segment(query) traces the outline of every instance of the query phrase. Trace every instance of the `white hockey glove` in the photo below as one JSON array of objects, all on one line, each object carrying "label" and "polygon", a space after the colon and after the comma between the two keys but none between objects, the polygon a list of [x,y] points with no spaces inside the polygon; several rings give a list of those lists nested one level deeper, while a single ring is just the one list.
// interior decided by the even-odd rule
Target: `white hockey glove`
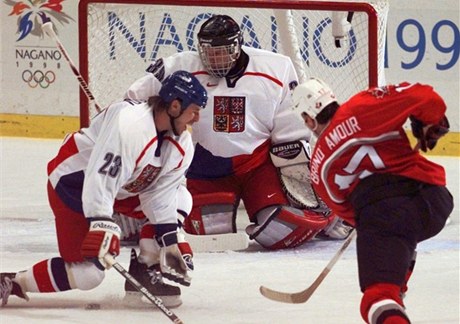
[{"label": "white hockey glove", "polygon": [[185,240],[184,235],[177,230],[174,230],[157,237],[157,240],[160,246],[160,266],[161,272],[165,278],[186,286],[190,286],[191,282],[190,272],[194,270],[193,260],[192,262],[193,253],[191,247]]},{"label": "white hockey glove", "polygon": [[82,256],[95,264],[100,270],[105,270],[111,267],[104,261],[104,256],[108,253],[114,256],[118,256],[120,251],[120,235],[121,231],[119,226],[110,218],[106,217],[95,217],[93,218],[87,218],[90,223],[88,232],[82,243],[81,250]]}]

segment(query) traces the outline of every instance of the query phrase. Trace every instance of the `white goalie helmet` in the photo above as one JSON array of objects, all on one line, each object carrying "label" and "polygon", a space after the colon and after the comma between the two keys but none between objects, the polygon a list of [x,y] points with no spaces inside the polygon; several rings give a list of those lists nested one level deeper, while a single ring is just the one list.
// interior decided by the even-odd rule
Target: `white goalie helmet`
[{"label": "white goalie helmet", "polygon": [[317,78],[310,78],[309,80],[299,85],[294,89],[293,94],[293,110],[300,115],[302,112],[306,112],[310,117],[314,119],[325,107],[334,102],[337,102],[336,96],[331,89],[326,83],[321,80]]}]

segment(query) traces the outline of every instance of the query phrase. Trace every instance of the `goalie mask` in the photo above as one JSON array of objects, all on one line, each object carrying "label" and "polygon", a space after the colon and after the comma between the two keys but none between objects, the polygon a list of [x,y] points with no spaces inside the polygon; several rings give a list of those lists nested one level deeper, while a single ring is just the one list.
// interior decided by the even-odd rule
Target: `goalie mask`
[{"label": "goalie mask", "polygon": [[330,104],[337,101],[336,97],[328,85],[321,80],[316,78],[310,78],[309,80],[299,85],[294,89],[293,96],[293,110],[300,115],[305,111],[311,118],[315,119],[318,114],[326,107]]},{"label": "goalie mask", "polygon": [[198,51],[203,64],[209,74],[217,78],[225,77],[235,64],[241,53],[241,47],[243,40],[241,31],[237,23],[230,17],[226,15],[215,15],[209,19],[202,25],[198,34]]}]

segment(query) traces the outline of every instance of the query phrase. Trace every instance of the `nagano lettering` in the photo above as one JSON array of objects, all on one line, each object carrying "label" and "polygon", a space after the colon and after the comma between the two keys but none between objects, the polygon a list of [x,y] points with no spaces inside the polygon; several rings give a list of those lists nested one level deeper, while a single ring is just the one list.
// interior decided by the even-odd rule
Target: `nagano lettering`
[{"label": "nagano lettering", "polygon": [[[108,34],[112,36],[116,33],[120,33],[138,54],[140,58],[155,61],[162,46],[175,47],[177,52],[182,52],[186,50],[195,51],[196,47],[194,36],[197,31],[195,30],[199,24],[213,15],[210,13],[199,14],[191,19],[185,29],[187,32],[183,42],[178,32],[184,28],[178,28],[175,23],[176,20],[173,14],[166,12],[164,14],[160,26],[156,32],[155,40],[150,53],[146,52],[148,47],[146,42],[153,38],[147,36],[149,24],[146,21],[146,13],[139,13],[139,23],[133,25],[137,27],[142,26],[139,30],[129,30],[122,17],[111,11],[108,15]],[[321,42],[321,35],[328,32],[332,21],[330,17],[326,17],[321,21],[313,26],[307,17],[302,17],[302,26],[305,31],[299,41],[302,59],[308,64],[313,53],[319,61],[327,66],[334,68],[343,67],[353,60],[358,46],[358,40],[352,28],[349,33],[349,40],[348,49],[342,58],[333,60],[323,49]],[[254,28],[257,23],[252,22],[248,16],[244,16],[240,24],[241,29],[245,36],[245,45],[256,48],[262,48],[261,41]],[[109,48],[109,59],[114,60],[118,57],[116,52],[118,39],[115,37],[108,37],[110,39]],[[272,16],[269,21],[270,25],[271,39],[278,39],[278,27],[275,19]],[[270,44],[272,52],[278,52],[278,42],[273,42]],[[314,35],[311,39],[306,35]],[[140,35],[136,38],[132,35]]]},{"label": "nagano lettering", "polygon": [[60,51],[58,50],[42,50],[34,49],[30,50],[24,49],[16,49],[16,58],[26,59],[33,60],[37,60],[39,59],[44,60],[57,61],[61,60],[62,56]]},{"label": "nagano lettering", "polygon": [[[424,62],[435,65],[436,69],[441,71],[453,69],[458,62],[460,54],[459,48],[460,35],[457,23],[451,20],[443,19],[437,22],[432,28],[414,19],[406,19],[397,26],[395,35],[389,35],[388,43],[396,43],[400,49],[406,53],[415,54],[403,56],[385,52],[384,59],[385,68],[389,68],[389,59],[410,58],[409,61],[395,62],[405,69],[414,69]],[[188,50],[196,50],[195,36],[197,32],[196,28],[202,22],[210,17],[210,13],[200,14],[191,19],[187,26],[185,39],[181,39],[178,32],[183,29],[175,25],[175,17],[170,13],[165,13],[160,26],[156,32],[156,37],[146,37],[148,25],[145,14],[139,14],[139,23],[134,26],[143,26],[138,30],[128,30],[123,22],[123,18],[118,16],[114,13],[110,13],[108,17],[109,31],[111,35],[118,31],[122,34],[142,59],[146,59],[150,56],[149,60],[154,61],[163,46],[174,46],[177,52]],[[329,57],[321,44],[321,39],[326,37],[332,23],[331,18],[327,18],[314,25],[306,17],[302,17],[302,27],[304,31],[299,41],[301,56],[304,62],[308,63],[313,59],[313,55],[326,66],[334,68],[344,67],[354,59],[357,50],[361,45],[352,27],[349,33],[348,42],[349,47],[342,57],[333,59]],[[260,39],[253,27],[258,24],[251,21],[250,17],[244,16],[241,22],[241,28],[245,36],[245,45],[257,48],[262,48]],[[275,19],[271,16],[270,23],[271,39],[278,39],[278,27]],[[116,38],[112,36],[110,43],[110,59],[116,59]],[[155,39],[151,52],[148,54],[146,40]],[[278,52],[278,42],[272,42],[270,51]],[[433,52],[436,59],[426,60],[427,52]],[[415,36],[406,30],[414,30]],[[139,39],[132,36],[139,34]],[[416,44],[412,44],[415,38]]]}]

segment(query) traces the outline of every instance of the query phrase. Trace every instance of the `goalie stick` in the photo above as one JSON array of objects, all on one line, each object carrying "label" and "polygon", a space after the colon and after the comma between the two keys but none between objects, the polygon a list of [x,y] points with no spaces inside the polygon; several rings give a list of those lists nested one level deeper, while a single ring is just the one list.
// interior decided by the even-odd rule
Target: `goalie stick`
[{"label": "goalie stick", "polygon": [[117,262],[115,260],[113,256],[107,253],[104,257],[105,261],[118,272],[134,287],[140,292],[169,318],[173,323],[179,324],[183,324],[182,320],[181,320],[168,308],[164,305],[162,300],[158,297],[157,297],[152,294],[142,285],[133,277],[129,273],[126,269]]},{"label": "goalie stick", "polygon": [[88,85],[71,59],[63,45],[59,39],[53,28],[53,24],[49,18],[41,11],[39,14],[42,20],[42,31],[50,37],[55,41],[57,46],[65,58],[69,65],[72,71],[76,77],[80,85],[80,87],[88,98],[90,102],[94,105],[98,114],[102,110],[96,102],[94,97],[90,90]]},{"label": "goalie stick", "polygon": [[308,287],[300,292],[290,293],[273,290],[264,286],[260,286],[259,290],[262,295],[267,298],[276,301],[280,302],[297,304],[300,303],[306,303],[313,294],[325,278],[335,264],[350,244],[353,239],[356,235],[356,230],[353,230],[340,248],[312,284]]}]

